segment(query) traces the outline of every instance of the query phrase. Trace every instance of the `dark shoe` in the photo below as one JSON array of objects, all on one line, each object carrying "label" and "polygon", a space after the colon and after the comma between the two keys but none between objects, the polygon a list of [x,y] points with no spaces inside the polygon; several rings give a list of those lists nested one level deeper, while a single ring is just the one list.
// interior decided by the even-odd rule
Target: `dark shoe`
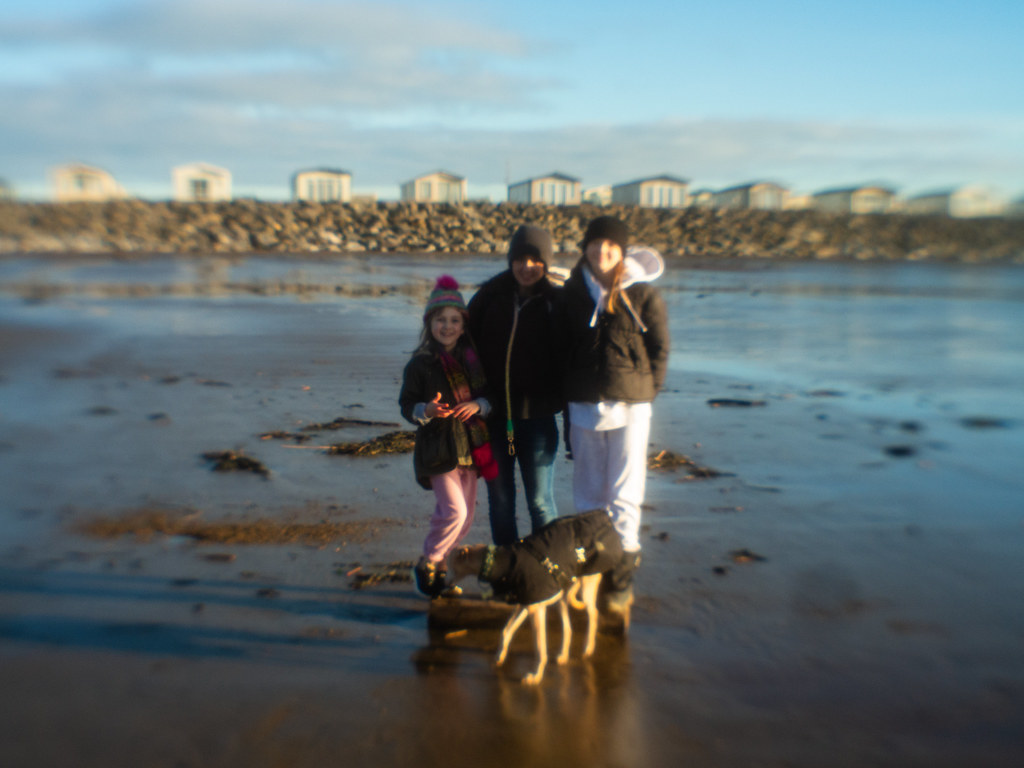
[{"label": "dark shoe", "polygon": [[624,552],[619,562],[607,576],[609,592],[620,592],[632,588],[634,575],[641,562],[641,551],[634,552]]},{"label": "dark shoe", "polygon": [[417,590],[424,595],[432,598],[437,596],[444,587],[444,580],[438,578],[438,572],[436,564],[421,557],[414,569],[414,576]]}]

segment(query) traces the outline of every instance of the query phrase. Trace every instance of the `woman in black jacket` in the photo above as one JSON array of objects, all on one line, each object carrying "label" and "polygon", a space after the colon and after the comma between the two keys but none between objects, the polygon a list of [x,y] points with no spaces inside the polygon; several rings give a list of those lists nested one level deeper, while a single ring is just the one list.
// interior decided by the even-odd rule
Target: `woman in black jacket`
[{"label": "woman in black jacket", "polygon": [[607,608],[624,613],[632,603],[632,575],[641,560],[639,534],[641,507],[645,493],[647,450],[653,400],[665,382],[669,350],[668,320],[665,303],[651,282],[663,273],[664,265],[658,253],[649,249],[628,250],[628,230],[620,220],[604,215],[589,222],[582,244],[584,254],[566,281],[558,326],[562,345],[564,396],[568,402],[571,444],[574,461],[573,499],[578,512],[606,508],[623,542],[624,558],[613,572]]},{"label": "woman in black jacket", "polygon": [[518,463],[533,532],[558,517],[553,489],[554,463],[560,442],[555,416],[562,408],[558,369],[554,349],[554,314],[558,290],[547,278],[553,252],[552,238],[547,230],[531,225],[519,226],[511,239],[508,255],[509,269],[484,283],[468,304],[470,333],[475,342],[489,386],[493,408],[488,423],[492,441],[492,451],[499,468],[498,477],[487,484],[493,543],[504,546],[517,540],[515,467]]}]

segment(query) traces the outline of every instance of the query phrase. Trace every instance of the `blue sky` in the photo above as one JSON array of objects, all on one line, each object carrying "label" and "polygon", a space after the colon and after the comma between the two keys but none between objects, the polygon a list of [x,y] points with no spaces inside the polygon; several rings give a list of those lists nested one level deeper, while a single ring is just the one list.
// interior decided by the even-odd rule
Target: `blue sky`
[{"label": "blue sky", "polygon": [[906,195],[974,182],[1010,198],[1024,194],[1024,6],[1020,0],[862,0],[856,3],[799,0],[611,1],[365,0],[17,0],[0,0],[0,173],[24,199],[49,197],[48,169],[65,162],[84,162],[109,170],[129,192],[154,199],[170,197],[170,167],[192,161],[207,161],[232,170],[235,194],[286,200],[290,175],[299,168],[328,165],[352,172],[354,189],[393,199],[401,182],[439,167],[467,177],[471,195],[503,200],[505,184],[557,170],[578,177],[586,188],[665,173],[688,178],[693,187],[718,188],[760,179],[777,181],[799,193],[869,182],[889,184]]}]

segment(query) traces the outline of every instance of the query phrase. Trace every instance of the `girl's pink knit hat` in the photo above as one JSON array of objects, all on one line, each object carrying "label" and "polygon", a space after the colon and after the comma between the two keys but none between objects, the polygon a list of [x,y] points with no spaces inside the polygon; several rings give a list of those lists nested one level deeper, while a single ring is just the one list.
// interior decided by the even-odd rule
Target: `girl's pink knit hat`
[{"label": "girl's pink knit hat", "polygon": [[459,285],[455,278],[449,275],[442,275],[437,280],[434,288],[427,301],[424,315],[425,319],[433,310],[445,307],[453,307],[466,312],[466,306],[459,289]]}]

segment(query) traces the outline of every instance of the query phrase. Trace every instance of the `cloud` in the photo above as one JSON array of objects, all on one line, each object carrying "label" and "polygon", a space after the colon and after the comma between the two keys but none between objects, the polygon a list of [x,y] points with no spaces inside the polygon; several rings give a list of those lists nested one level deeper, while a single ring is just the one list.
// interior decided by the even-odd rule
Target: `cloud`
[{"label": "cloud", "polygon": [[[162,0],[143,4],[130,3],[78,18],[21,19],[5,23],[0,38],[11,56],[34,58],[35,67],[7,67],[6,82],[25,86],[39,81],[38,67],[47,67],[54,94],[72,90],[91,100],[121,98],[172,99],[184,106],[212,102],[240,109],[343,109],[349,112],[416,108],[440,113],[449,108],[499,107],[527,101],[539,84],[501,73],[502,61],[525,57],[529,47],[524,40],[497,28],[427,6],[390,3],[331,3],[312,0]],[[21,83],[12,71],[22,71]]]},{"label": "cloud", "polygon": [[523,41],[502,30],[449,13],[439,13],[437,7],[408,2],[329,2],[325,0],[154,0],[150,2],[124,2],[85,13],[61,16],[24,16],[8,19],[0,30],[0,41],[6,45],[71,44],[96,45],[154,55],[202,55],[212,51],[235,53],[261,52],[267,50],[325,50],[347,48],[364,51],[382,46],[394,50],[426,47],[516,55],[523,53]]},{"label": "cloud", "polygon": [[[586,187],[664,173],[690,178],[695,185],[721,187],[767,177],[803,191],[868,180],[925,186],[977,181],[1004,183],[1014,192],[1024,176],[1024,128],[1019,121],[974,118],[946,124],[878,118],[870,120],[703,119],[660,113],[657,119],[605,123],[581,117],[558,125],[551,115],[568,113],[574,88],[589,94],[608,85],[591,75],[553,74],[558,53],[492,22],[474,5],[286,0],[154,0],[44,16],[27,9],[0,22],[0,146],[4,147],[0,174],[42,197],[46,168],[75,159],[108,168],[130,190],[143,187],[168,195],[171,166],[200,159],[232,169],[236,191],[276,189],[286,198],[288,177],[299,167],[330,164],[353,171],[355,187],[389,189],[422,172],[441,167],[466,176],[471,185],[500,190],[503,184],[556,170],[580,177]],[[670,103],[659,90],[651,103]]]}]

